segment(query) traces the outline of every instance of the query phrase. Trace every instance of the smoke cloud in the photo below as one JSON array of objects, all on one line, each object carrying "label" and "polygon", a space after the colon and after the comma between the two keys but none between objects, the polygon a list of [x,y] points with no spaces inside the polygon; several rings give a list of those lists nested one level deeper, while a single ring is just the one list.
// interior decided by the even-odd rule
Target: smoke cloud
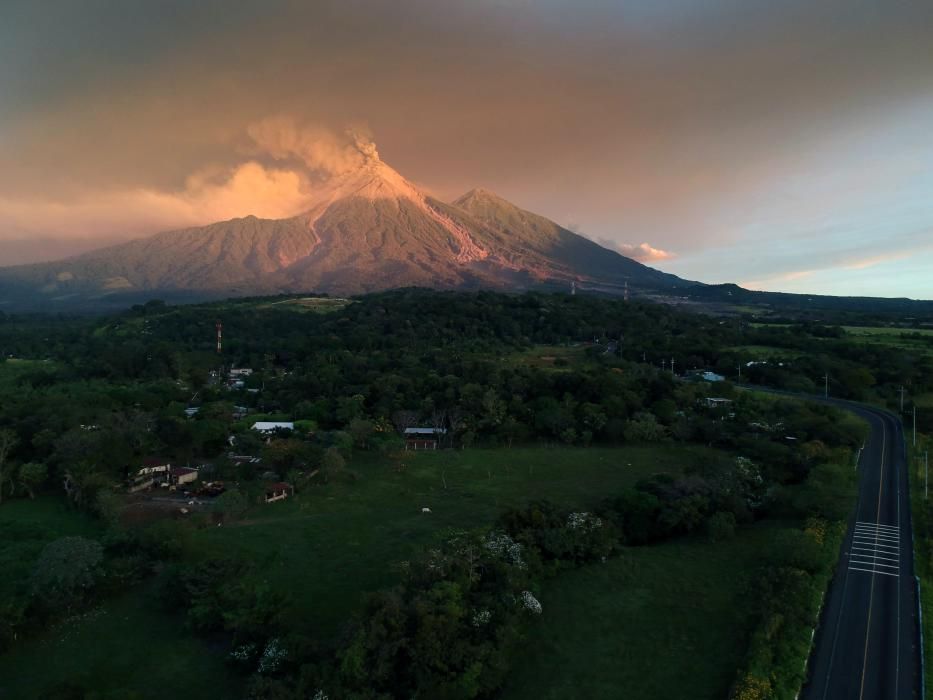
[{"label": "smoke cloud", "polygon": [[247,131],[252,143],[248,150],[265,155],[277,160],[298,160],[314,174],[329,176],[337,175],[360,168],[368,162],[379,160],[378,152],[367,127],[353,126],[339,134],[323,126],[312,124],[301,124],[289,116],[276,116],[264,119],[248,126]]},{"label": "smoke cloud", "polygon": [[137,236],[170,229],[201,225],[248,215],[273,219],[297,215],[306,209],[315,187],[323,181],[380,160],[368,127],[356,124],[340,132],[312,123],[301,123],[292,117],[279,115],[262,119],[246,126],[246,143],[238,149],[247,160],[228,167],[210,166],[199,169],[187,177],[181,190],[169,191],[148,187],[140,188],[82,191],[67,197],[0,198],[0,239],[21,239],[38,236],[68,239],[89,236]]}]

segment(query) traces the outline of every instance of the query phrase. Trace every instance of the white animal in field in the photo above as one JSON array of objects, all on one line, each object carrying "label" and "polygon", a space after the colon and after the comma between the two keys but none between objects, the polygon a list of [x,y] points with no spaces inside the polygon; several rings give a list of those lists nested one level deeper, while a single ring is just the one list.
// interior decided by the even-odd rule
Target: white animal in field
[{"label": "white animal in field", "polygon": [[423,507],[421,510],[422,513],[430,513],[432,512],[430,508],[426,507]]}]

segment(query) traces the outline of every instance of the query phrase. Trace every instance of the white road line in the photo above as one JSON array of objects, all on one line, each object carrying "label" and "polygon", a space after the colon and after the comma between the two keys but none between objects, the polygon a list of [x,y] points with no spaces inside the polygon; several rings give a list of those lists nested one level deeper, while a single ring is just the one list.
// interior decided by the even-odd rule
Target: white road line
[{"label": "white road line", "polygon": [[858,531],[876,533],[880,535],[892,537],[899,537],[899,532],[895,530],[894,531],[890,530],[883,529],[871,528],[867,526],[856,526],[854,531]]},{"label": "white road line", "polygon": [[889,536],[899,536],[899,530],[892,530],[881,528],[874,528],[869,526],[863,525],[856,525],[854,530],[860,531],[864,531],[877,532],[877,533]]},{"label": "white road line", "polygon": [[854,534],[863,536],[874,537],[885,540],[890,541],[899,541],[899,536],[890,535],[885,533],[872,532],[865,530],[857,529]]},{"label": "white road line", "polygon": [[861,571],[869,573],[886,575],[895,577],[899,577],[898,574],[880,571],[869,569],[863,569],[855,567],[849,567],[849,570],[857,571]]},{"label": "white road line", "polygon": [[857,560],[852,559],[849,563],[856,564],[865,565],[869,565],[875,567],[880,567],[898,570],[899,572],[899,565],[886,564],[868,559],[867,561]]},{"label": "white road line", "polygon": [[899,526],[885,525],[878,523],[870,521],[856,521],[856,525],[863,525],[880,528],[892,529],[896,530],[899,529]]},{"label": "white road line", "polygon": [[886,532],[890,534],[897,534],[901,528],[894,527],[880,526],[869,524],[856,524],[855,528],[861,528],[880,531],[881,532]]},{"label": "white road line", "polygon": [[898,548],[899,542],[893,542],[886,540],[877,539],[868,535],[856,535],[851,539],[858,540],[862,540],[876,544],[880,547],[891,547]]},{"label": "white road line", "polygon": [[[871,558],[878,559],[882,559],[888,561],[899,562],[899,558],[884,557],[876,554],[865,554],[858,552],[853,551],[850,556],[853,557]],[[872,550],[866,550],[870,552]]]},{"label": "white road line", "polygon": [[859,538],[853,538],[853,543],[858,539],[860,544],[864,545],[869,544],[874,547],[894,550],[898,552],[900,548],[898,545],[884,544],[877,542],[873,539]]}]

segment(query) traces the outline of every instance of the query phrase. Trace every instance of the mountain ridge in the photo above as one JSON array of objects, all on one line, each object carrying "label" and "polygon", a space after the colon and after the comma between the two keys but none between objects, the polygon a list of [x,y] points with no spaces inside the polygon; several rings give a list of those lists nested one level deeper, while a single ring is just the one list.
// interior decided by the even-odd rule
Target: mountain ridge
[{"label": "mountain ridge", "polygon": [[378,158],[373,148],[360,167],[329,179],[314,190],[302,213],[285,219],[263,219],[250,215],[196,227],[167,231],[52,262],[0,268],[0,304],[31,293],[46,301],[103,297],[116,291],[254,294],[305,291],[354,294],[408,286],[517,289],[577,283],[610,292],[668,289],[698,284],[655,270],[586,239],[483,188],[474,188],[451,202],[444,202],[422,191]]}]

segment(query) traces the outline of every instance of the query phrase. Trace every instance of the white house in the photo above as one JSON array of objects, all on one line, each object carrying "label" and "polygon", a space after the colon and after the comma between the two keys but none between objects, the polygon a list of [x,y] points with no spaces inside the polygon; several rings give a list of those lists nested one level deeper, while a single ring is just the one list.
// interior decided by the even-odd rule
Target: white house
[{"label": "white house", "polygon": [[277,430],[283,430],[294,431],[294,422],[266,422],[262,421],[254,423],[250,428],[264,434],[270,434]]},{"label": "white house", "polygon": [[197,480],[198,476],[198,472],[196,469],[184,467],[178,467],[172,469],[170,473],[170,482],[174,485],[181,485],[192,482]]}]

